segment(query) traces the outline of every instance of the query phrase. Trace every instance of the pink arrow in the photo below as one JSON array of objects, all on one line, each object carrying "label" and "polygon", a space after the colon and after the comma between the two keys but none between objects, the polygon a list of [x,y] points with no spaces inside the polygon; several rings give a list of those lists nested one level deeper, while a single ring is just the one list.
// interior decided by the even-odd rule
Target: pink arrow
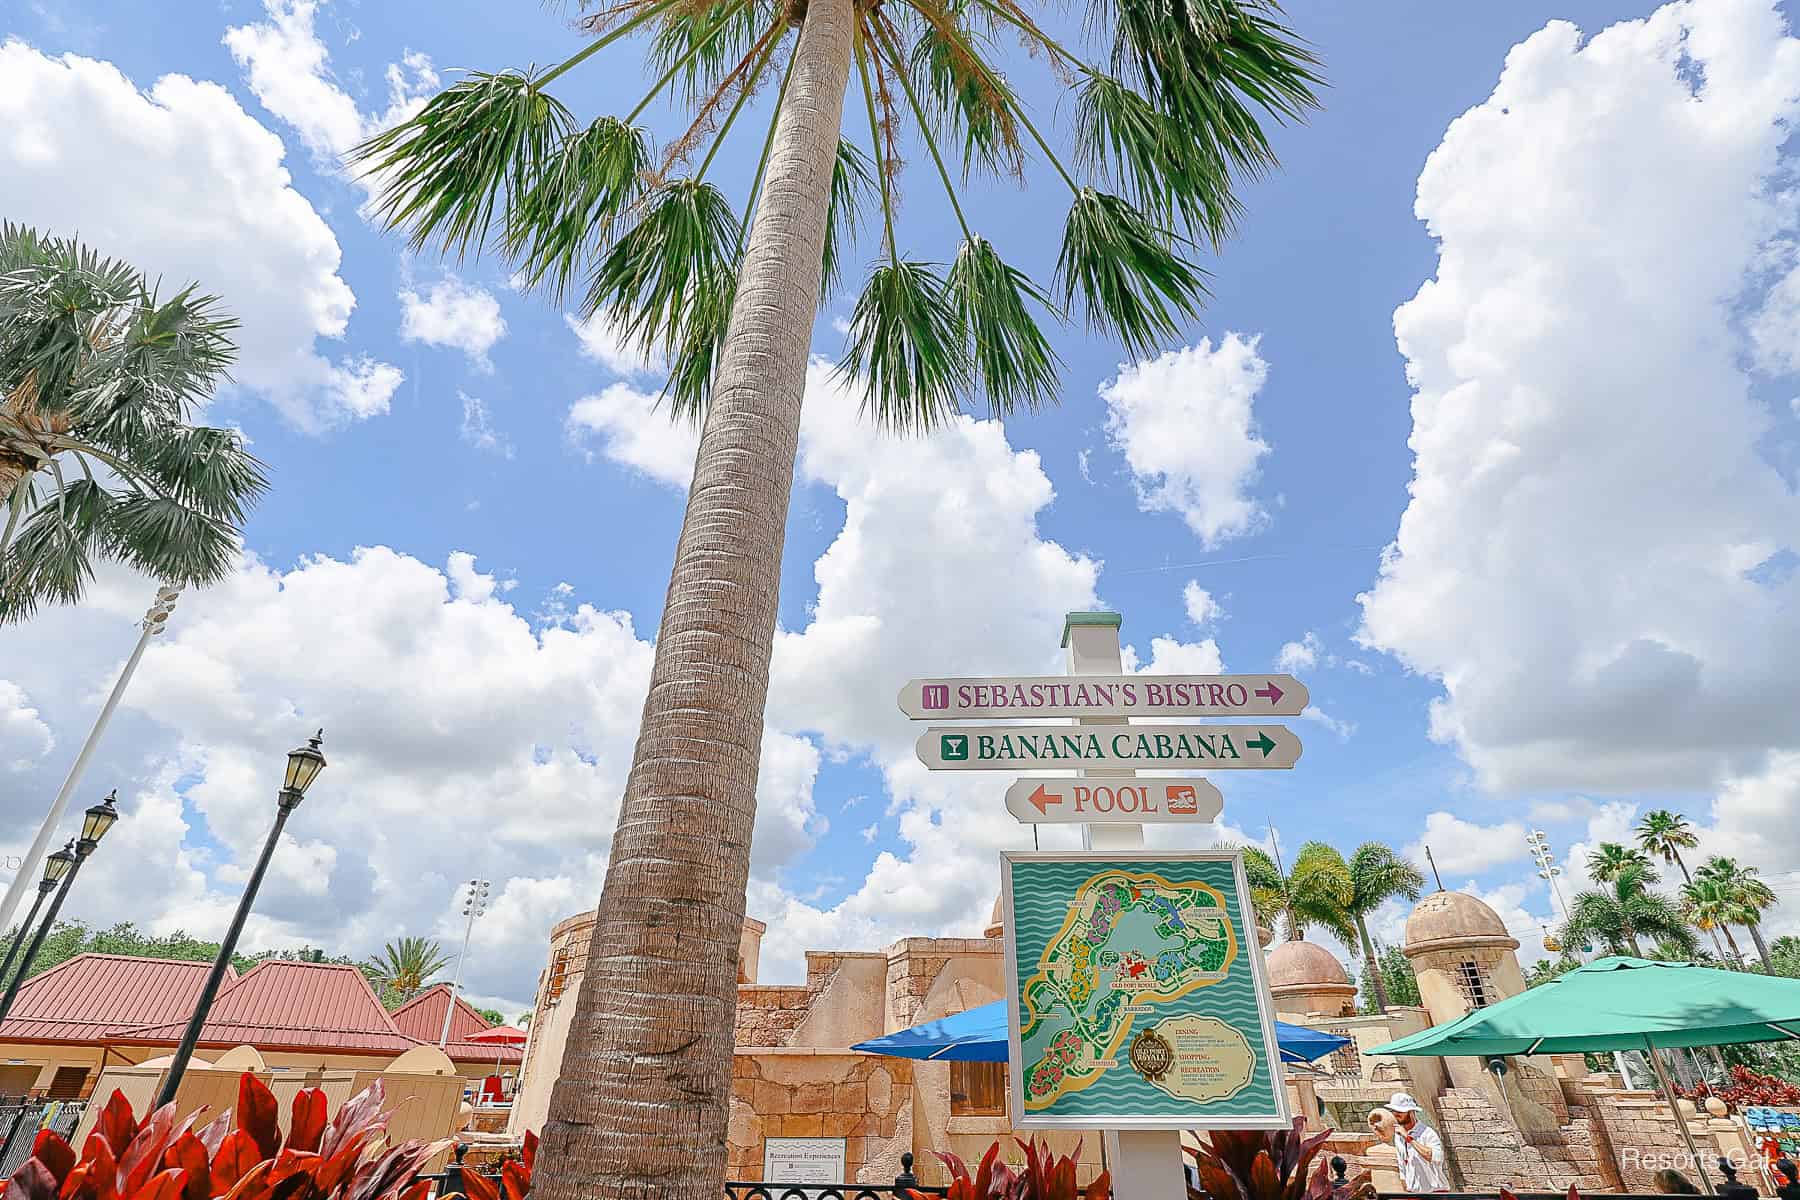
[{"label": "pink arrow", "polygon": [[1278,703],[1284,692],[1271,680],[1264,688],[1255,690],[1253,694],[1267,699],[1271,705]]}]

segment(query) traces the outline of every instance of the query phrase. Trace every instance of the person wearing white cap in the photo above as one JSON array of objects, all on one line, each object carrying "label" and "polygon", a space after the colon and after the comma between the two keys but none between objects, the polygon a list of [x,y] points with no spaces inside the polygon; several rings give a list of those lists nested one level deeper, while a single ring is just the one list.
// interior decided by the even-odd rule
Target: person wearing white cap
[{"label": "person wearing white cap", "polygon": [[1443,1144],[1438,1133],[1420,1119],[1421,1106],[1410,1094],[1396,1091],[1385,1106],[1394,1114],[1395,1126],[1393,1141],[1403,1188],[1413,1192],[1447,1192],[1449,1188]]}]

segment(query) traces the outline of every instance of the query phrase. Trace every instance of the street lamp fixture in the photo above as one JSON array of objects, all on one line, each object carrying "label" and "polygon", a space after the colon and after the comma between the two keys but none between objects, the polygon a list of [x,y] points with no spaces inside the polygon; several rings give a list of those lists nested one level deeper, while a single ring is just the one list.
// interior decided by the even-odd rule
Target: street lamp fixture
[{"label": "street lamp fixture", "polygon": [[249,877],[238,907],[173,1058],[152,1111],[174,1100],[181,1080],[194,1052],[220,985],[233,957],[246,920],[266,872],[286,821],[303,800],[306,790],[327,763],[320,749],[324,732],[321,728],[307,743],[289,752],[282,785],[277,796],[277,814],[256,866]]},{"label": "street lamp fixture", "polygon": [[37,893],[26,918],[21,924],[4,960],[0,965],[0,983],[8,978],[19,953],[30,939],[33,925],[44,902],[75,862],[75,856],[67,850],[59,850],[46,857],[43,876],[37,887]]},{"label": "street lamp fixture", "polygon": [[[102,802],[86,809],[81,832],[64,849],[48,856],[37,900],[32,909],[33,915],[49,890],[55,889],[55,897],[27,947],[0,1005],[0,1022],[9,1013],[34,961],[55,921],[82,865],[97,848],[100,841],[118,819],[115,789]],[[9,951],[8,964],[13,956]]]}]

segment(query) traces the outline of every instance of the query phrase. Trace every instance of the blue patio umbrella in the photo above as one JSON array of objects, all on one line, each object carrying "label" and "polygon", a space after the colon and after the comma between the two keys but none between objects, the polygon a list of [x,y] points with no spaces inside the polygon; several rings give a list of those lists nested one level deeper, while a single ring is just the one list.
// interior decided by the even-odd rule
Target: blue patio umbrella
[{"label": "blue patio umbrella", "polygon": [[[857,1044],[852,1049],[889,1056],[946,1061],[1005,1062],[1008,1057],[1007,1005],[1003,1000]],[[1281,1060],[1285,1063],[1309,1063],[1349,1044],[1348,1038],[1277,1020],[1275,1024]]]}]

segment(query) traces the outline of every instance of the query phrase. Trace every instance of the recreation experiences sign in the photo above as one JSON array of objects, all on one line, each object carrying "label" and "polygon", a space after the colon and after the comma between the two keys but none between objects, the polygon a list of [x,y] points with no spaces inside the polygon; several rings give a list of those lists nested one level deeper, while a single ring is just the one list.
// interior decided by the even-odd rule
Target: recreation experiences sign
[{"label": "recreation experiences sign", "polygon": [[1309,701],[1306,687],[1289,674],[1193,676],[1059,676],[1000,678],[935,678],[910,680],[899,693],[899,707],[914,720],[1077,717],[1126,717],[1159,718],[1223,716],[1259,718],[1300,715]]},{"label": "recreation experiences sign", "polygon": [[917,741],[917,754],[925,766],[935,770],[1041,769],[1094,767],[1113,769],[1290,769],[1301,755],[1301,743],[1291,731],[1280,725],[1234,725],[996,726],[932,727]]},{"label": "recreation experiences sign", "polygon": [[1262,980],[1262,954],[1246,919],[1248,890],[1238,852],[1210,851],[1151,855],[1146,852],[1080,853],[1009,852],[1003,856],[1011,1121],[1017,1128],[1286,1128],[1289,1122],[1268,990]]}]

